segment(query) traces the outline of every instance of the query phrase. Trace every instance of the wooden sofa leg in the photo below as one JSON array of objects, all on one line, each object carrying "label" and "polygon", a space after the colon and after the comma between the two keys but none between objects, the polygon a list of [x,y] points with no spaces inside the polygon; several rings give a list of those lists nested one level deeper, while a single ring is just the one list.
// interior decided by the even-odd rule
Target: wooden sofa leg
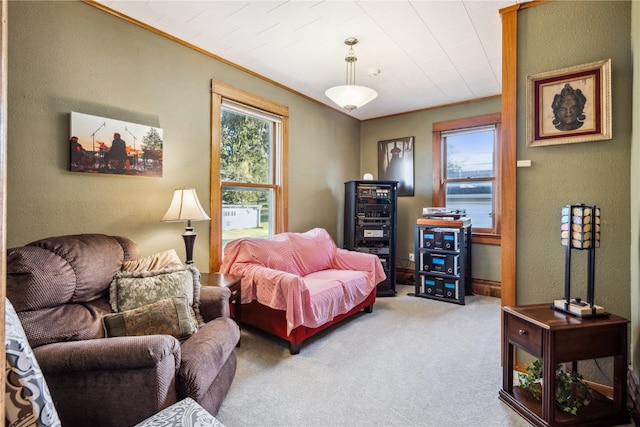
[{"label": "wooden sofa leg", "polygon": [[301,348],[301,343],[295,343],[289,342],[289,350],[291,355],[295,355],[299,353]]},{"label": "wooden sofa leg", "polygon": [[364,308],[364,312],[368,313],[372,313],[373,309],[373,305],[374,304],[370,305]]}]

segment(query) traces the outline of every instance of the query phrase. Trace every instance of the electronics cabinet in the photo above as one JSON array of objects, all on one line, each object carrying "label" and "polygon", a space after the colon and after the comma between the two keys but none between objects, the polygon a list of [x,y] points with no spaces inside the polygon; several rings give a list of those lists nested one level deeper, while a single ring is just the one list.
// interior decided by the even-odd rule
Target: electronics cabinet
[{"label": "electronics cabinet", "polygon": [[379,257],[387,278],[377,286],[376,296],[396,296],[396,273],[395,269],[396,257],[397,189],[398,181],[392,181],[352,180],[345,183],[344,241],[345,249],[355,251],[374,254]]},{"label": "electronics cabinet", "polygon": [[465,305],[465,295],[470,295],[471,283],[471,226],[469,218],[463,218],[459,220],[434,220],[421,218],[415,226],[415,260],[416,264],[415,273],[415,296],[440,300]]}]

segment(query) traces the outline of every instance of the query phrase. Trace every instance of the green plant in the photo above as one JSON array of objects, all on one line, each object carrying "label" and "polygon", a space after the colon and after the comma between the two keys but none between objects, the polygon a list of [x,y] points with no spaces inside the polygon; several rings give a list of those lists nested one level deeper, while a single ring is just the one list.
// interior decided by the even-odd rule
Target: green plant
[{"label": "green plant", "polygon": [[[562,364],[557,364],[555,375],[555,396],[556,404],[565,412],[575,415],[580,407],[589,405],[590,400],[593,396],[593,391],[591,387],[583,381],[583,377],[578,373],[574,371],[566,371]],[[519,386],[523,389],[527,390],[539,401],[541,397],[542,363],[541,359],[537,359],[526,368],[527,373],[518,373]]]}]

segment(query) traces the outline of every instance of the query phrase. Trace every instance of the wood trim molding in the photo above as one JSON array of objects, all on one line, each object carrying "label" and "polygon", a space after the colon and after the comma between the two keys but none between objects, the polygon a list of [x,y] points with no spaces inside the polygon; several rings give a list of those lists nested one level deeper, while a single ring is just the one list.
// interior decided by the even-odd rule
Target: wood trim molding
[{"label": "wood trim molding", "polygon": [[220,134],[219,119],[221,112],[222,96],[213,91],[213,81],[211,88],[210,123],[211,124],[210,145],[210,204],[209,211],[213,219],[210,222],[209,249],[210,250],[209,271],[212,272],[218,271],[221,263],[221,244],[218,237],[222,235],[222,224],[221,220],[215,220],[219,215],[214,216],[213,212],[219,212],[222,204],[221,194],[220,168],[220,146],[219,139]]},{"label": "wood trim molding", "polygon": [[415,286],[415,270],[406,268],[396,267],[396,284],[409,285]]},{"label": "wood trim molding", "polygon": [[497,123],[501,122],[501,112],[496,113],[491,113],[478,116],[456,119],[433,123],[432,128],[432,132],[440,132],[454,129],[469,128],[481,126],[491,123]]},{"label": "wood trim molding", "polygon": [[246,91],[234,87],[220,81],[213,80],[211,84],[211,91],[220,97],[248,105],[280,116],[287,117],[289,114],[287,106],[280,104]]},{"label": "wood trim molding", "polygon": [[[516,195],[517,184],[516,179],[517,145],[517,50],[518,35],[517,28],[517,13],[521,10],[547,2],[549,0],[540,0],[526,3],[520,3],[501,9],[502,29],[502,120],[501,134],[503,146],[501,183],[503,196],[500,210],[501,214],[501,281],[502,285],[501,294],[501,305],[506,306],[517,305],[516,220],[517,216]],[[504,334],[504,325],[502,325],[500,334]],[[502,354],[503,361],[505,356]]]},{"label": "wood trim molding", "polygon": [[477,295],[488,296],[497,298],[501,298],[502,288],[501,283],[496,281],[492,281],[483,279],[472,279],[472,290],[473,294]]},{"label": "wood trim molding", "polygon": [[503,151],[502,156],[501,181],[502,195],[500,211],[501,223],[501,276],[502,286],[501,299],[502,305],[516,305],[516,150],[517,146],[516,137],[517,102],[517,13],[520,8],[521,3],[513,6],[500,10],[502,21],[502,119],[501,134]]},{"label": "wood trim molding", "polygon": [[281,160],[280,165],[281,169],[280,174],[282,181],[279,186],[280,196],[279,200],[282,200],[282,209],[277,211],[280,213],[280,217],[276,219],[280,226],[279,230],[284,231],[288,231],[288,172],[288,155],[289,151],[288,146],[288,141],[289,137],[288,132],[289,124],[288,109],[287,114],[282,116],[282,152],[280,158]]},{"label": "wood trim molding", "polygon": [[501,246],[501,235],[497,235],[478,233],[472,233],[472,244],[481,244]]},{"label": "wood trim molding", "polygon": [[444,107],[448,107],[462,105],[470,103],[474,103],[486,100],[496,99],[502,95],[494,95],[492,96],[483,97],[465,101],[454,102],[446,104],[406,111],[404,112],[386,115],[362,120],[363,124],[365,122],[377,120],[385,118],[390,118],[404,115],[433,110],[440,109]]},{"label": "wood trim molding", "polygon": [[445,206],[445,195],[443,191],[443,180],[442,182],[443,172],[442,149],[440,142],[440,133],[435,130],[435,123],[432,134],[432,199],[431,206]]},{"label": "wood trim molding", "polygon": [[501,135],[503,147],[501,176],[502,196],[500,212],[501,228],[501,259],[502,305],[517,305],[517,288],[516,227],[517,209],[516,202],[517,176],[516,172],[517,150],[517,46],[518,39],[517,24],[517,15],[519,11],[545,3],[550,0],[537,0],[525,3],[520,3],[501,9],[502,29],[502,119]]}]

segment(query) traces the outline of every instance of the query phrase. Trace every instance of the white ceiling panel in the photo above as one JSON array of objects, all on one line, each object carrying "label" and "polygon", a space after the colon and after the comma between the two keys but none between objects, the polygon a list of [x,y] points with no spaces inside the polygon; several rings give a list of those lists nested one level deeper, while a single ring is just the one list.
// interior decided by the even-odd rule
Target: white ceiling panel
[{"label": "white ceiling panel", "polygon": [[[378,98],[348,114],[363,120],[497,95],[501,93],[501,23],[499,9],[513,5],[523,0],[429,0],[407,1],[342,0],[236,1],[209,0],[193,1],[167,0],[106,0],[98,2],[116,11],[265,77],[306,96],[337,109],[324,93],[327,88],[345,83],[345,58],[348,49],[343,40],[354,36],[360,41],[354,48],[357,57],[356,84],[371,87],[379,92]],[[376,78],[368,75],[373,68],[381,71]]]}]

